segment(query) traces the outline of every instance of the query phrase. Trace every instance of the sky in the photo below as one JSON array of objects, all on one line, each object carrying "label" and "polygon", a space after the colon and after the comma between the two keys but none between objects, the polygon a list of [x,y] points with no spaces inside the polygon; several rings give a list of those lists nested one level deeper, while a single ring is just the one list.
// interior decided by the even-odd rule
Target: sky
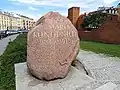
[{"label": "sky", "polygon": [[12,12],[24,15],[34,19],[37,20],[42,16],[49,12],[49,11],[53,11],[58,12],[63,15],[66,16],[68,15],[68,8],[76,6],[74,7],[80,7],[80,14],[86,13],[97,10],[98,7],[105,6],[112,6],[117,7],[118,3],[120,3],[120,0],[0,0],[1,1],[0,4],[0,9],[4,11]]}]

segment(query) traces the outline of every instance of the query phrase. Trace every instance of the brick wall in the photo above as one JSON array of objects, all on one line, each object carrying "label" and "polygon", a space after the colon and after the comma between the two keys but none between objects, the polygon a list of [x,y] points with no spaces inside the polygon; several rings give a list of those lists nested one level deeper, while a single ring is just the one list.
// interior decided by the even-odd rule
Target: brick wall
[{"label": "brick wall", "polygon": [[79,16],[77,21],[76,24],[76,28],[77,30],[81,30],[82,32],[83,29],[80,25],[84,23],[84,19],[86,15],[86,14],[86,13]]},{"label": "brick wall", "polygon": [[88,32],[79,30],[78,31],[80,39],[87,40],[98,41],[106,43],[109,43],[120,44],[120,21],[118,20],[118,16],[116,15],[109,15],[109,16],[102,26],[97,29],[98,30],[86,31]]},{"label": "brick wall", "polygon": [[76,24],[80,13],[80,8],[78,7],[71,7],[73,8],[69,8],[68,11],[68,17],[69,19],[76,28]]},{"label": "brick wall", "polygon": [[[85,14],[79,16],[80,10],[80,8],[78,7],[73,7],[69,9],[68,10],[68,17],[70,21],[71,21],[78,31],[79,37],[84,40],[101,41],[99,42],[110,43],[120,44],[120,14],[118,15],[108,15],[108,17],[106,21],[105,21],[103,25],[96,30],[93,30],[88,32],[88,30],[86,33],[85,29],[84,29],[79,25],[82,24],[84,21],[84,17],[87,15]],[[120,8],[118,8],[118,13],[120,13]]]}]

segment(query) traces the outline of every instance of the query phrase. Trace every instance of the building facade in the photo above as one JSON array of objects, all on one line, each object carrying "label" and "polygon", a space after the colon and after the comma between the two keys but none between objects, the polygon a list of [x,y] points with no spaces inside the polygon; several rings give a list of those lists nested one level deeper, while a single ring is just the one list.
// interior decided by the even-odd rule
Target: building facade
[{"label": "building facade", "polygon": [[19,17],[15,17],[14,14],[6,12],[2,12],[1,10],[0,15],[0,30],[8,30],[6,29],[11,30],[17,30],[18,28],[18,22],[20,18]]},{"label": "building facade", "polygon": [[31,18],[27,17],[28,16],[19,15],[20,17],[20,29],[27,29],[27,30],[32,28],[35,21]]},{"label": "building facade", "polygon": [[97,11],[95,12],[100,12],[110,14],[117,15],[118,13],[118,8],[110,7],[99,7]]},{"label": "building facade", "polygon": [[34,20],[28,17],[21,15],[7,12],[1,11],[0,12],[0,30],[14,30],[27,29],[27,30],[33,27]]}]

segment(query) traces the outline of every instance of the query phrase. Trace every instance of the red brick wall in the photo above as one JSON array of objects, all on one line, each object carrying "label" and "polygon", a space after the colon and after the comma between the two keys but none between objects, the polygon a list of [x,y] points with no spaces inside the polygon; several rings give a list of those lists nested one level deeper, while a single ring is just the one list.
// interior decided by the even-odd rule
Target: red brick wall
[{"label": "red brick wall", "polygon": [[71,7],[73,8],[69,8],[68,11],[68,17],[69,19],[76,28],[76,24],[80,13],[80,8],[78,7]]},{"label": "red brick wall", "polygon": [[84,29],[79,25],[84,23],[84,19],[86,15],[87,14],[83,14],[81,15],[80,15],[76,23],[76,26],[77,30],[81,30],[79,31],[84,30]]},{"label": "red brick wall", "polygon": [[[85,32],[85,31],[84,29],[80,27],[80,23],[81,25],[84,21],[84,16],[87,14],[81,15],[79,17],[80,9],[79,7],[73,7],[69,9],[68,10],[68,17],[69,19],[77,29],[78,31],[79,37],[84,40],[101,41],[99,42],[109,43],[113,43],[117,44],[119,43],[120,45],[120,16],[116,15],[108,15],[108,17],[106,21],[105,21],[103,25],[96,30],[92,30],[91,32]],[[119,11],[120,13],[120,8]]]},{"label": "red brick wall", "polygon": [[97,41],[101,38],[99,38],[99,33],[96,31],[78,31],[79,35],[79,38],[83,40],[88,40]]},{"label": "red brick wall", "polygon": [[113,16],[110,15],[101,27],[100,27],[96,30],[95,31],[93,30],[89,32],[81,31],[80,30],[78,31],[79,35],[80,38],[84,40],[101,41],[99,42],[109,43],[120,44],[120,21],[118,21],[118,16],[116,15],[111,15]]}]

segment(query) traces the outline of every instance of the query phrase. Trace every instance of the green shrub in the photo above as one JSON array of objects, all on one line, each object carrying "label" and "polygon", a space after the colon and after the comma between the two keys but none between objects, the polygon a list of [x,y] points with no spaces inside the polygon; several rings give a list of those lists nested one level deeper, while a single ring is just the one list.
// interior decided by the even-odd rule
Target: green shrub
[{"label": "green shrub", "polygon": [[25,62],[26,60],[27,51],[26,53],[27,45],[27,36],[26,34],[22,34],[18,36],[14,41],[9,43],[5,51],[1,57],[0,55],[0,90],[15,90],[15,79],[14,64],[16,63]]}]

